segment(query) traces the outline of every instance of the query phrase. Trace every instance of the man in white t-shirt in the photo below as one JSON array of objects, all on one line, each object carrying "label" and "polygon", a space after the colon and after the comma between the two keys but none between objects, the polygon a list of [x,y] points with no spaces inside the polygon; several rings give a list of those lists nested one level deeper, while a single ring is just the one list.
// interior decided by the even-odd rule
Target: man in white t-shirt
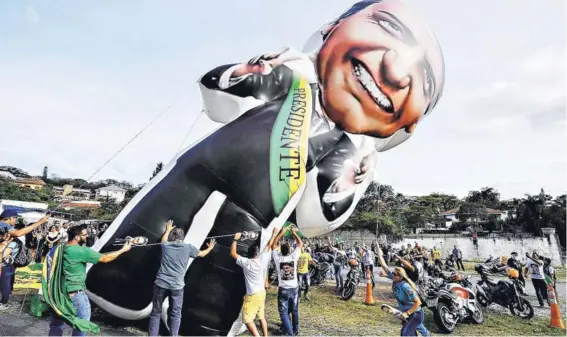
[{"label": "man in white t-shirt", "polygon": [[528,268],[532,281],[540,306],[540,307],[544,307],[544,300],[547,301],[547,287],[543,267],[544,263],[540,260],[538,255],[535,250],[531,256],[526,252],[527,262],[526,267]]},{"label": "man in white t-shirt", "polygon": [[273,250],[272,255],[275,263],[278,276],[278,282],[279,286],[278,295],[278,309],[284,330],[285,336],[297,336],[299,333],[299,324],[298,301],[299,303],[297,268],[299,258],[303,247],[303,243],[301,239],[298,235],[295,228],[291,227],[291,233],[297,242],[297,246],[292,253],[289,243],[283,243],[280,248],[282,253],[276,251],[280,241],[287,229],[282,230],[278,235],[272,245]]},{"label": "man in white t-shirt", "polygon": [[241,233],[236,233],[234,237],[230,252],[230,255],[236,260],[236,264],[240,266],[243,270],[246,288],[246,295],[244,298],[242,310],[242,319],[249,331],[254,336],[260,336],[254,322],[255,317],[259,319],[264,336],[267,336],[268,332],[267,322],[265,318],[265,300],[266,296],[264,284],[265,282],[265,274],[264,270],[270,257],[269,253],[272,245],[277,233],[277,229],[274,229],[272,236],[264,251],[260,254],[260,247],[255,243],[250,246],[247,253],[248,259],[237,254],[237,243],[241,237]]}]

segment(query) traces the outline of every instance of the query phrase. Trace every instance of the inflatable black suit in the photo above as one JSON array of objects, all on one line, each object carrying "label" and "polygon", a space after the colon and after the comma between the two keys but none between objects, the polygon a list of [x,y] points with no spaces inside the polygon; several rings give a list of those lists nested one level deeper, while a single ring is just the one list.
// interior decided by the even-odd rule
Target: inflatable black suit
[{"label": "inflatable black suit", "polygon": [[[435,37],[423,22],[398,0],[359,2],[337,19],[326,25],[311,38],[304,54],[287,47],[283,52],[259,56],[246,63],[226,65],[211,70],[199,80],[205,111],[211,119],[225,125],[184,151],[142,189],[118,216],[94,247],[101,252],[111,251],[115,239],[130,236],[147,236],[150,243],[159,242],[167,220],[171,219],[187,233],[185,241],[201,248],[208,237],[252,230],[262,232],[258,243],[264,248],[274,227],[279,228],[288,221],[297,225],[302,233],[309,237],[325,234],[340,226],[349,216],[372,179],[377,153],[390,149],[409,138],[420,119],[432,109],[441,95],[444,78],[443,58]],[[239,316],[245,289],[242,272],[229,255],[232,237],[219,238],[214,249],[207,257],[191,261],[186,274],[180,334],[185,335],[235,335],[243,329]],[[145,318],[150,315],[153,283],[160,263],[160,246],[133,248],[113,263],[96,265],[89,269],[87,283],[89,297],[106,311],[121,318],[133,320]],[[251,242],[245,242],[237,248],[243,255]]]}]

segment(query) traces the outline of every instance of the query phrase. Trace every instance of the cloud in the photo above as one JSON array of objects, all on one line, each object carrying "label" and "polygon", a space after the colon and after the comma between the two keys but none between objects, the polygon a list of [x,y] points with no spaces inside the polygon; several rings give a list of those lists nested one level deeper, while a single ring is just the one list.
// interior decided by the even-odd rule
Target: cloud
[{"label": "cloud", "polygon": [[24,9],[24,12],[26,21],[34,24],[39,22],[40,18],[39,14],[33,6],[27,5],[26,5]]}]

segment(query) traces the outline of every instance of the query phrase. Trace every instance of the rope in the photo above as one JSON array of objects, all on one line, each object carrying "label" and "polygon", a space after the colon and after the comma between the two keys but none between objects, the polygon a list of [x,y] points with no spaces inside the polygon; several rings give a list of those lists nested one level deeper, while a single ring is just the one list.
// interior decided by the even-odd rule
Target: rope
[{"label": "rope", "polygon": [[193,130],[200,118],[203,114],[204,110],[202,110],[197,117],[193,122],[190,127],[188,131],[182,141],[180,145],[175,154],[178,154],[181,150],[183,147],[183,145],[187,139],[189,135]]},{"label": "rope", "polygon": [[[127,147],[146,130],[166,112],[172,107],[174,103],[172,102],[137,133],[124,145],[107,160],[82,184],[76,189],[82,188],[86,184],[98,173],[119,154]],[[64,202],[60,202],[51,212],[52,212],[60,208],[63,203]],[[68,195],[72,195],[75,189]]]},{"label": "rope", "polygon": [[[242,232],[243,236],[242,235],[242,240],[245,240],[250,239],[254,240],[258,238],[258,236],[247,237],[248,235],[244,233],[258,233],[261,231],[245,231],[247,232]],[[214,239],[226,237],[234,237],[235,233],[231,234],[228,234],[213,236],[206,237],[205,240],[210,239]],[[132,247],[144,247],[161,245],[163,243],[160,242],[156,243],[147,244],[139,245],[132,245]],[[115,246],[123,246],[126,244],[124,243],[116,243],[112,245]],[[125,241],[125,239],[117,239],[118,242],[118,240],[122,241]]]}]

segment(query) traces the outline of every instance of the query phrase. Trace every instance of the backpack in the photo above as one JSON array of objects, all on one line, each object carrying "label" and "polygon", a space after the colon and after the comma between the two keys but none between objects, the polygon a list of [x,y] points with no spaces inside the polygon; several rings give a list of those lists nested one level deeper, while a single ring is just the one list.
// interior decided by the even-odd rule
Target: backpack
[{"label": "backpack", "polygon": [[16,242],[19,247],[19,251],[17,255],[14,257],[13,264],[16,268],[24,267],[30,264],[31,260],[31,253],[30,249],[25,246],[20,239],[17,238],[13,241]]}]

